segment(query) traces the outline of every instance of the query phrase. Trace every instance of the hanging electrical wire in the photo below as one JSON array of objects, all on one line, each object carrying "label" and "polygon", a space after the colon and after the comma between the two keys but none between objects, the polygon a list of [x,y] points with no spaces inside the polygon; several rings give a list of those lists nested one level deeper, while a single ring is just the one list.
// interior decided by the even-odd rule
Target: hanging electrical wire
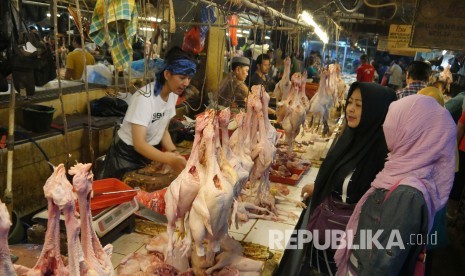
[{"label": "hanging electrical wire", "polygon": [[[193,111],[196,112],[200,110],[202,106],[205,91],[205,87],[207,74],[204,74],[204,77],[202,82],[202,86],[199,92],[200,96],[199,107],[195,108],[190,105],[187,100],[182,103]],[[208,17],[209,17],[207,21],[209,31],[211,29],[212,21],[210,18],[211,14],[207,12]],[[218,40],[218,48],[217,49],[221,50],[223,46],[224,45],[219,45],[220,44],[220,40]],[[220,79],[221,70],[218,70],[217,80],[218,79]],[[215,105],[217,110],[218,108],[217,100],[215,104],[214,102],[214,107]],[[199,2],[194,5],[195,6],[196,6],[201,3]],[[220,9],[217,9],[217,12],[220,13]],[[218,15],[217,18],[220,18],[220,15]]]},{"label": "hanging electrical wire", "polygon": [[61,111],[63,119],[64,135],[64,145],[66,156],[65,163],[67,168],[69,165],[70,152],[69,145],[68,126],[64,106],[63,97],[63,93],[61,83],[60,65],[59,56],[58,33],[58,17],[56,16],[58,11],[57,4],[57,0],[54,0],[52,4],[53,5],[52,9],[55,16],[53,20],[54,22],[54,33],[55,41],[54,45],[55,49],[55,61],[56,67],[59,73],[57,74],[58,86],[58,95],[60,102]]},{"label": "hanging electrical wire", "polygon": [[390,20],[393,19],[397,12],[398,6],[396,2],[383,4],[371,4],[367,1],[369,0],[363,0],[363,3],[369,7],[372,8],[379,8],[392,7],[390,6],[394,7],[394,11],[391,17],[386,20]]},{"label": "hanging electrical wire", "polygon": [[334,2],[338,9],[343,12],[348,13],[354,13],[358,11],[363,4],[364,2],[364,0],[352,0],[352,1],[351,5],[348,5],[344,3],[343,4],[343,0],[334,0]]}]

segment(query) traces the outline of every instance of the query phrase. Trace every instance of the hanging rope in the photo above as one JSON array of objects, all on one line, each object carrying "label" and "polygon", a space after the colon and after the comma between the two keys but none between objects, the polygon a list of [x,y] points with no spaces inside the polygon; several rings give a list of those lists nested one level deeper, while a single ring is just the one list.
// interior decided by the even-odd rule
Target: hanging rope
[{"label": "hanging rope", "polygon": [[95,162],[94,161],[94,151],[92,146],[93,142],[92,135],[92,121],[90,103],[89,89],[88,85],[87,74],[87,61],[85,47],[85,38],[83,30],[82,17],[81,13],[79,0],[75,0],[76,6],[79,25],[78,27],[79,29],[82,44],[84,56],[83,60],[84,66],[84,76],[83,74],[86,94],[87,113],[88,133],[89,144],[90,158],[91,163]]},{"label": "hanging rope", "polygon": [[[184,101],[183,104],[195,112],[199,111],[201,109],[205,92],[205,87],[207,74],[205,72],[204,77],[202,82],[202,86],[199,92],[200,96],[199,106],[196,108],[192,107],[187,101]],[[215,110],[219,110],[218,104],[218,100],[216,99],[213,103],[209,103],[213,106],[214,106]],[[212,23],[210,19],[210,13],[208,13],[208,27],[210,31],[212,26]],[[220,44],[220,40],[218,40],[218,48],[221,52],[223,45]],[[217,77],[217,79],[220,79],[222,70],[218,70]],[[196,8],[198,3],[196,3],[187,11],[190,12],[194,6]],[[209,36],[209,44],[208,42],[209,46],[211,42],[210,39],[211,36]],[[218,14],[217,18],[220,18],[220,14]],[[221,12],[218,8],[217,11],[219,13]],[[188,14],[186,13],[183,18]]]},{"label": "hanging rope", "polygon": [[[69,168],[69,159],[71,155],[70,153],[69,144],[68,127],[67,120],[64,107],[63,97],[63,93],[61,83],[61,74],[59,73],[57,74],[58,86],[58,96],[60,101],[61,113],[63,118],[64,138],[64,145],[66,156],[65,163],[65,167]],[[60,72],[59,50],[58,39],[58,20],[57,13],[58,15],[57,4],[57,0],[54,0],[53,2],[54,26],[54,33],[55,41],[54,45],[55,51],[55,64],[58,71]]]}]

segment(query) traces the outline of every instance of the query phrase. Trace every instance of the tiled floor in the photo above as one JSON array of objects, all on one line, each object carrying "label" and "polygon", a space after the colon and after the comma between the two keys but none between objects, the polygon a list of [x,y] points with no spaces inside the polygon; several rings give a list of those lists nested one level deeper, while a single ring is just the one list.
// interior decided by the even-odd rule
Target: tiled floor
[{"label": "tiled floor", "polygon": [[113,266],[116,270],[118,265],[120,264],[121,260],[131,253],[145,251],[145,244],[150,240],[151,236],[134,232],[132,233],[123,235],[116,240],[112,243],[113,247],[113,251],[111,259]]}]

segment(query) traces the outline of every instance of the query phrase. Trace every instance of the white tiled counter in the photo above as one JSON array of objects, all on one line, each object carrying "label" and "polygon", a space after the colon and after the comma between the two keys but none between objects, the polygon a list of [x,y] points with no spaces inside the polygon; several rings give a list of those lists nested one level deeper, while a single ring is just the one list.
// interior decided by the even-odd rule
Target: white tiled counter
[{"label": "white tiled counter", "polygon": [[[285,247],[289,240],[291,234],[297,224],[297,220],[289,217],[281,216],[286,219],[283,221],[272,221],[260,219],[252,219],[242,225],[237,230],[234,225],[230,227],[229,232],[231,236],[240,241],[249,242],[269,247],[272,252],[283,252]],[[301,201],[302,199],[300,195],[302,187],[313,182],[318,172],[318,168],[311,167],[302,177],[298,183],[294,186],[287,185],[290,191],[288,197]],[[290,202],[286,201],[277,200],[276,207],[280,210],[291,212],[298,218],[302,214],[303,209]],[[278,242],[275,238],[280,239],[279,232],[282,233],[282,242]],[[274,242],[274,244],[269,244]]]},{"label": "white tiled counter", "polygon": [[[282,254],[298,221],[298,219],[304,210],[289,201],[281,201],[278,196],[276,207],[281,210],[292,212],[297,218],[286,217],[282,215],[283,221],[273,221],[258,219],[252,219],[242,225],[237,230],[234,225],[230,227],[229,232],[231,236],[240,241],[250,242],[268,247],[271,252],[278,252]],[[301,191],[304,186],[308,184],[313,183],[318,173],[319,166],[329,150],[337,136],[340,128],[341,120],[338,120],[331,136],[325,139],[321,138],[314,134],[307,132],[303,135],[298,135],[296,142],[301,143],[305,141],[312,141],[312,143],[306,146],[304,144],[300,149],[301,158],[311,160],[315,166],[309,168],[295,186],[287,185],[290,192],[288,197],[296,200],[301,201]]]},{"label": "white tiled counter", "polygon": [[[275,253],[279,256],[278,261],[282,257],[285,248],[289,241],[291,235],[304,209],[297,207],[295,203],[280,200],[278,195],[276,202],[276,207],[280,210],[293,213],[293,216],[280,215],[281,221],[272,221],[260,219],[251,219],[237,228],[232,225],[229,230],[230,236],[239,241],[248,242],[268,247],[270,252]],[[318,168],[334,140],[337,134],[336,130],[330,138],[315,140],[314,143],[304,146],[300,149],[302,158],[311,160],[316,167],[313,166],[308,169],[295,186],[287,185],[289,192],[288,197],[298,201],[302,201],[301,194],[301,190],[303,186],[314,182],[318,172]],[[139,252],[145,250],[144,245],[152,236],[136,233],[132,233],[124,235],[114,242],[114,253],[112,257],[112,263],[116,269],[123,257],[133,252]],[[300,136],[295,140],[298,142],[307,141],[316,135],[312,134],[305,134],[304,136]]]}]

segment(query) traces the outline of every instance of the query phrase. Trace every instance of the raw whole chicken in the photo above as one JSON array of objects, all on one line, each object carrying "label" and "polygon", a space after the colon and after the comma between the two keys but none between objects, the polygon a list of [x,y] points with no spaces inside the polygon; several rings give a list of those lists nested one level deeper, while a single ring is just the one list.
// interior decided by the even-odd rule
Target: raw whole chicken
[{"label": "raw whole chicken", "polygon": [[122,259],[118,267],[117,272],[118,275],[121,276],[127,275],[128,276],[132,275],[135,273],[143,272],[147,272],[148,269],[153,263],[162,262],[156,254],[146,253],[148,254],[137,253],[137,252],[129,255]]},{"label": "raw whole chicken", "polygon": [[222,239],[221,244],[221,248],[222,252],[216,256],[215,261],[215,265],[209,268],[205,271],[207,275],[211,275],[214,271],[228,267],[237,269],[240,273],[239,276],[246,272],[260,272],[263,266],[263,262],[250,259],[243,256],[243,248],[239,243],[228,236],[227,236]]},{"label": "raw whole chicken", "polygon": [[310,112],[312,113],[312,120],[310,124],[316,132],[318,130],[321,120],[324,126],[323,133],[325,136],[329,131],[329,127],[327,121],[329,119],[330,109],[334,106],[338,107],[343,101],[345,92],[347,87],[340,74],[341,70],[339,64],[330,64],[327,70],[321,72],[319,87],[315,95],[311,100]]},{"label": "raw whole chicken", "polygon": [[[247,124],[246,119],[246,113],[241,112],[235,116],[235,120],[238,127],[233,133],[230,138],[230,146],[231,150],[235,155],[237,157],[237,161],[240,162],[240,165],[249,175],[254,163],[250,155],[250,141],[245,147],[244,143],[246,138],[250,132],[250,125]],[[244,189],[245,183],[241,183],[241,175],[238,171],[239,180],[240,184]]]},{"label": "raw whole chicken", "polygon": [[[56,238],[60,236],[60,207],[74,205],[74,199],[70,183],[62,178],[65,174],[65,169],[63,164],[53,168],[55,169],[51,176],[47,179],[43,189],[48,202],[48,216],[47,229],[45,237],[45,242],[40,256],[34,267],[30,269],[22,266],[15,266],[18,275],[69,275],[68,269],[64,264],[60,252],[60,239]],[[71,252],[70,261],[72,264],[71,271],[79,273],[74,267],[79,266],[79,256],[72,254],[75,252]]]},{"label": "raw whole chicken", "polygon": [[188,228],[188,223],[184,223],[187,219],[189,213],[193,202],[199,191],[201,183],[203,183],[205,178],[205,169],[201,162],[202,155],[204,151],[201,144],[203,136],[203,131],[213,116],[213,112],[206,112],[196,118],[195,136],[192,151],[186,165],[186,167],[174,181],[170,185],[165,195],[165,211],[168,221],[167,231],[169,239],[168,246],[165,258],[172,254],[174,246],[174,234],[175,224],[179,219],[180,225],[181,235],[185,235],[183,242],[183,251],[185,255],[188,252],[192,243],[189,229]]},{"label": "raw whole chicken", "polygon": [[250,219],[262,219],[275,221],[279,221],[280,219],[279,217],[267,209],[263,207],[258,206],[253,203],[244,201],[235,201],[233,205],[232,221],[231,223],[238,229],[239,225],[246,222]]},{"label": "raw whole chicken", "polygon": [[227,181],[220,169],[216,153],[217,144],[214,137],[215,131],[212,122],[204,130],[203,134],[206,145],[205,155],[206,163],[206,171],[205,182],[200,189],[193,203],[189,218],[189,224],[195,244],[195,249],[198,256],[205,256],[206,252],[203,243],[205,239],[209,242],[209,255],[207,259],[214,257],[214,253],[219,252],[219,242],[228,232],[228,222],[232,205],[233,197],[233,185]]},{"label": "raw whole chicken", "polygon": [[[29,276],[36,275],[70,275],[74,276],[83,275],[114,275],[114,270],[110,259],[112,246],[108,245],[103,249],[101,245],[91,223],[90,202],[90,198],[92,191],[92,185],[93,175],[90,171],[91,164],[78,164],[71,168],[69,172],[71,175],[75,175],[73,179],[74,189],[78,195],[79,208],[81,220],[79,221],[75,215],[75,196],[73,191],[73,187],[66,177],[66,169],[62,163],[56,167],[44,186],[44,194],[48,201],[48,219],[44,245],[40,256],[37,262],[33,268],[29,268],[22,266],[15,266],[16,273],[19,275],[25,275]],[[68,267],[64,265],[60,252],[60,239],[56,238],[60,235],[60,210],[64,214],[68,247]],[[15,275],[13,274],[0,274],[3,275]]]},{"label": "raw whole chicken", "polygon": [[7,209],[6,205],[0,201],[0,275],[16,275],[16,273],[11,260],[10,252],[8,244],[8,240],[9,230],[11,225],[10,216]]},{"label": "raw whole chicken", "polygon": [[92,163],[85,164],[79,163],[69,169],[69,174],[73,176],[73,185],[78,197],[79,209],[81,224],[81,242],[84,260],[84,264],[81,268],[81,275],[100,275],[98,276],[114,275],[114,269],[110,259],[112,251],[112,245],[109,244],[103,248],[93,227],[90,209],[90,200],[92,189],[93,174],[90,170]]},{"label": "raw whole chicken", "polygon": [[285,138],[286,143],[289,147],[291,152],[293,148],[293,143],[295,139],[300,132],[302,127],[305,123],[306,115],[309,110],[310,106],[308,99],[305,93],[306,75],[305,71],[304,74],[294,73],[291,79],[291,87],[288,95],[277,104],[277,122],[282,124],[286,137]]},{"label": "raw whole chicken", "polygon": [[291,61],[290,57],[286,57],[284,60],[284,66],[283,75],[280,81],[276,84],[275,89],[273,93],[276,98],[277,102],[281,101],[283,99],[287,98],[287,94],[288,95],[291,88],[290,75],[290,71]]},{"label": "raw whole chicken", "polygon": [[246,132],[246,138],[243,146],[250,148],[250,156],[254,162],[249,179],[250,193],[256,195],[256,204],[260,206],[262,199],[268,197],[270,184],[269,177],[272,163],[275,157],[276,149],[276,130],[271,124],[268,119],[268,107],[269,97],[262,85],[252,86],[252,88],[247,100],[247,106],[246,125],[250,127]]},{"label": "raw whole chicken", "polygon": [[[240,158],[231,148],[230,144],[230,140],[228,130],[228,126],[230,119],[230,112],[229,108],[228,108],[221,111],[218,117],[219,124],[221,133],[221,167],[223,171],[233,169],[235,173],[231,172],[227,174],[231,175],[230,183],[234,183],[233,190],[234,188],[234,197],[237,198],[246,183],[250,173],[250,169],[246,164],[244,168]],[[237,176],[237,180],[234,179],[234,174],[238,175]],[[247,157],[245,161],[246,163],[249,159]],[[254,162],[251,159],[250,162]]]}]

